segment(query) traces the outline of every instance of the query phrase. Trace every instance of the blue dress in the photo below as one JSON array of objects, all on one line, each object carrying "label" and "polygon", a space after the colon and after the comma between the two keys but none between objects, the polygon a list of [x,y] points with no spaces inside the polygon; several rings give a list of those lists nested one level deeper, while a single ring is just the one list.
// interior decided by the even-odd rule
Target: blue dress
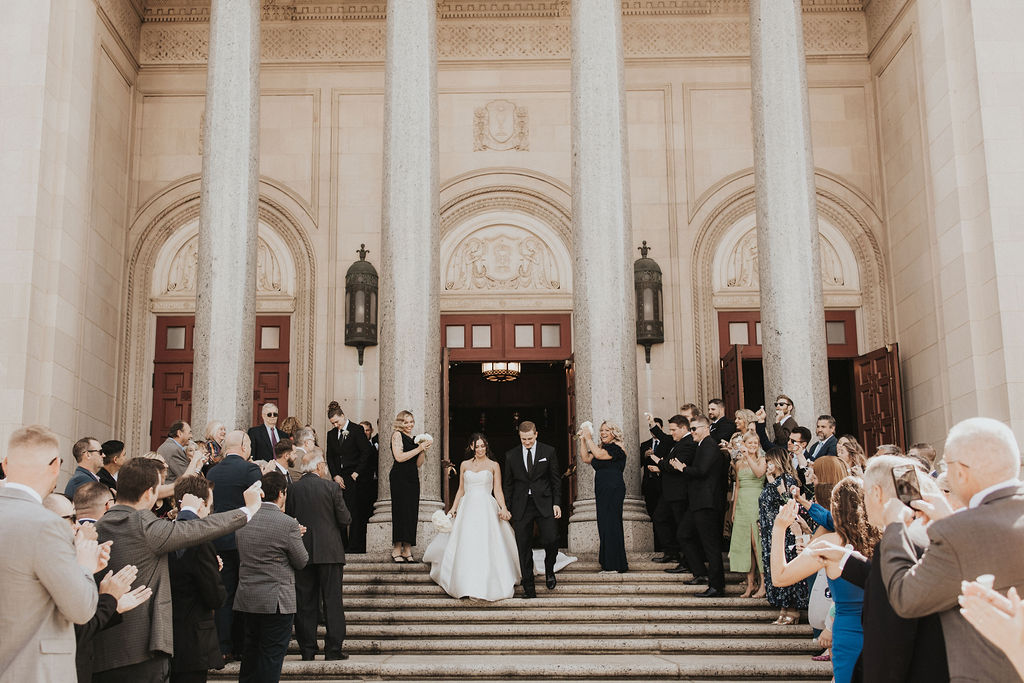
[{"label": "blue dress", "polygon": [[854,667],[862,649],[863,643],[863,632],[861,618],[863,603],[863,590],[841,578],[836,579],[828,578],[828,583],[835,606],[835,616],[833,627],[832,661],[835,683],[850,683]]}]

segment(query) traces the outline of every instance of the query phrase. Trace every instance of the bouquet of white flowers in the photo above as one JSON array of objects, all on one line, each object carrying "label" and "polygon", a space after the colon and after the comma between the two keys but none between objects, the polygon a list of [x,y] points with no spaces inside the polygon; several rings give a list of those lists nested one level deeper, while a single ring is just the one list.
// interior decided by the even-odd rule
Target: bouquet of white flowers
[{"label": "bouquet of white flowers", "polygon": [[433,514],[431,520],[436,530],[440,533],[451,533],[453,523],[451,518],[442,510],[438,509]]},{"label": "bouquet of white flowers", "polygon": [[435,439],[428,433],[423,433],[414,437],[414,443],[419,444],[423,442],[431,442]]},{"label": "bouquet of white flowers", "polygon": [[589,432],[592,438],[594,437],[594,429],[592,424],[589,420],[581,423],[576,434],[581,435],[585,431]]}]

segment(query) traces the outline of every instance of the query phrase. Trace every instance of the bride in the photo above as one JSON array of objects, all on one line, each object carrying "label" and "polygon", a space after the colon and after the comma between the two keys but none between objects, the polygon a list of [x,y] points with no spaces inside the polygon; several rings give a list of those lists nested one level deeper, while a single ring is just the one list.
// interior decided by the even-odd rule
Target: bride
[{"label": "bride", "polygon": [[500,467],[490,456],[488,442],[482,434],[473,434],[467,449],[468,458],[461,463],[459,488],[448,516],[454,518],[451,532],[438,534],[426,549],[422,560],[431,564],[430,577],[450,595],[457,598],[470,597],[491,601],[513,597],[515,584],[519,581],[521,572],[517,547],[502,489]]}]

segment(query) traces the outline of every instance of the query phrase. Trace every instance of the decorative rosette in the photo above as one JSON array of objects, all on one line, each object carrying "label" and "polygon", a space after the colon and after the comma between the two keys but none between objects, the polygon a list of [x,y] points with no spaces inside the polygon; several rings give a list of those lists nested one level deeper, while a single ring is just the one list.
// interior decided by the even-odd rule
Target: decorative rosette
[{"label": "decorative rosette", "polygon": [[431,520],[436,530],[440,533],[450,533],[453,525],[452,519],[442,510],[438,509],[432,515]]}]

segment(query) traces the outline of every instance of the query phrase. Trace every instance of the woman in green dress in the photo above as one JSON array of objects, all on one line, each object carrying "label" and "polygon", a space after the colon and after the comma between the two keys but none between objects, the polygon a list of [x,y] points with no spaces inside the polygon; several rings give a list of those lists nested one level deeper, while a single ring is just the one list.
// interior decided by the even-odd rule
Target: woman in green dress
[{"label": "woman in green dress", "polygon": [[[746,591],[740,597],[762,598],[766,595],[763,577],[761,539],[758,526],[759,510],[759,499],[765,480],[766,461],[757,433],[737,433],[733,441],[734,448],[732,462],[733,472],[736,484],[733,497],[732,528],[729,555],[730,571],[747,573]],[[755,570],[761,577],[760,586],[755,589]]]}]

